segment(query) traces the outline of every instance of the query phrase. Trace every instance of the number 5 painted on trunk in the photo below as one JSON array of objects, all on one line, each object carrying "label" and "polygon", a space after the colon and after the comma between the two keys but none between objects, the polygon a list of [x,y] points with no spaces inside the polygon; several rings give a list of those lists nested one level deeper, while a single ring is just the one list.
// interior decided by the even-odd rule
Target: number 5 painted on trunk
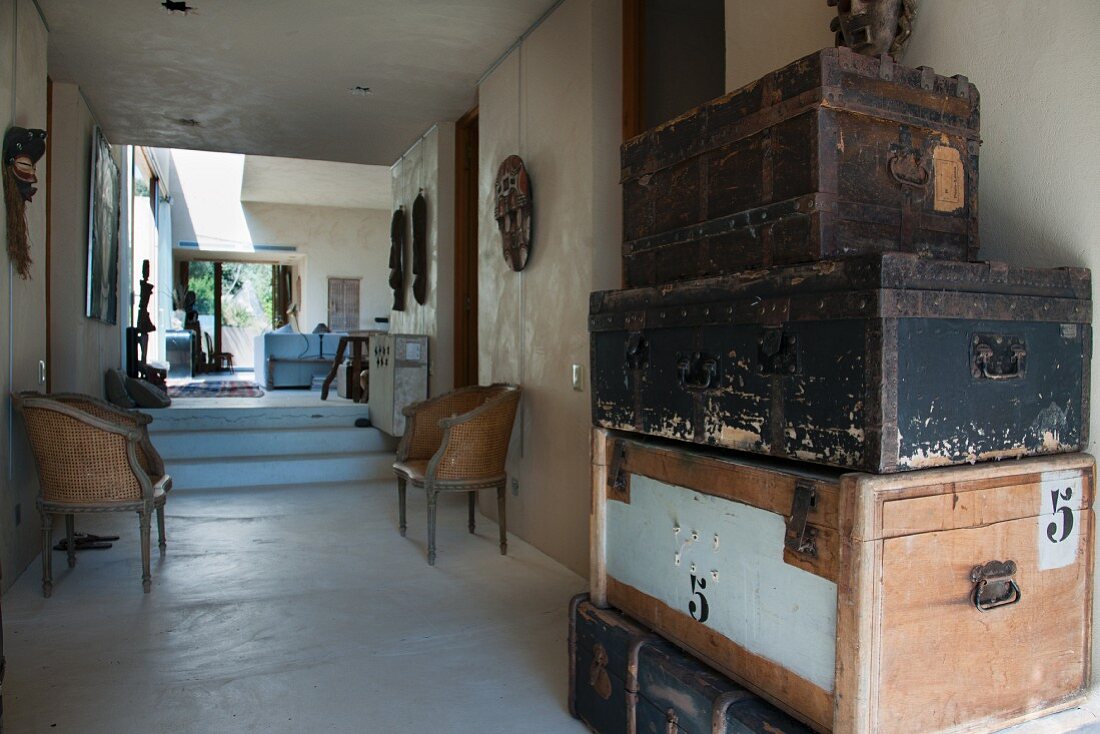
[{"label": "number 5 painted on trunk", "polygon": [[1061,537],[1055,537],[1058,533],[1058,524],[1055,520],[1048,524],[1046,531],[1047,539],[1053,543],[1059,543],[1067,539],[1072,531],[1074,522],[1073,511],[1069,506],[1059,507],[1059,500],[1068,501],[1073,497],[1072,487],[1063,490],[1055,489],[1051,490],[1052,513],[1056,514],[1060,512],[1062,516],[1061,529]]},{"label": "number 5 painted on trunk", "polygon": [[698,597],[698,605],[694,598],[689,603],[688,608],[692,618],[702,623],[708,619],[709,615],[709,604],[705,596],[702,592],[706,587],[706,582],[705,578],[699,578],[695,574],[691,574],[690,578],[691,582],[692,597],[693,597]]}]

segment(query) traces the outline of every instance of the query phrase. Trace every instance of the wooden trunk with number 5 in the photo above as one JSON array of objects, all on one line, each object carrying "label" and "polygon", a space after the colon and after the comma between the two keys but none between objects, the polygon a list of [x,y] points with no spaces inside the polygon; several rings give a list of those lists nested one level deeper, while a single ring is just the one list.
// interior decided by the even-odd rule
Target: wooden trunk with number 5
[{"label": "wooden trunk with number 5", "polygon": [[596,429],[593,449],[592,602],[620,609],[820,731],[858,734],[991,732],[1080,702],[1089,682],[1093,547],[1094,460],[1085,453],[889,475],[841,472],[698,449]]}]

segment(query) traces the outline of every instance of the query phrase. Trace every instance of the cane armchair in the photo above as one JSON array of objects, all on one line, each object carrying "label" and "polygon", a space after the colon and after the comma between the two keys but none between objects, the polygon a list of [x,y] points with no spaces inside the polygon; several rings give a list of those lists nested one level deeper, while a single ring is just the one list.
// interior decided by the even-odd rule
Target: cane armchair
[{"label": "cane armchair", "polygon": [[149,439],[147,428],[152,419],[146,414],[122,409],[90,396],[68,393],[48,395],[32,392],[13,395],[15,406],[23,415],[39,478],[39,493],[36,504],[42,519],[42,585],[44,597],[51,596],[53,587],[51,550],[53,515],[64,515],[66,524],[68,566],[75,567],[74,515],[80,513],[137,512],[140,522],[143,590],[148,593],[151,587],[150,556],[151,516],[156,512],[160,552],[165,551],[164,508],[166,497],[171,488],[171,478],[166,474],[163,461]]},{"label": "cane armchair", "polygon": [[479,489],[497,489],[500,553],[507,553],[505,485],[506,481],[505,462],[521,388],[513,385],[495,384],[461,388],[442,396],[410,405],[403,410],[406,426],[393,468],[396,475],[399,501],[399,531],[403,537],[406,532],[406,483],[426,490],[428,525],[428,564],[434,566],[436,555],[436,533],[437,499],[440,492],[466,492],[468,496],[468,531],[475,533],[476,496]]}]

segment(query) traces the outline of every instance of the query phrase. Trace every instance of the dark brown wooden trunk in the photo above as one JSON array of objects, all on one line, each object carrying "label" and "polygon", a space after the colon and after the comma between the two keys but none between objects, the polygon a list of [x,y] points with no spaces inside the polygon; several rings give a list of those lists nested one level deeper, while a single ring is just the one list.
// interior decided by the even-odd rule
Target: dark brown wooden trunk
[{"label": "dark brown wooden trunk", "polygon": [[590,310],[594,423],[599,426],[878,473],[1022,456],[1078,451],[1087,446],[1091,331],[1091,278],[1088,270],[1016,268],[999,264],[940,261],[899,253],[756,271],[668,286],[593,293]]},{"label": "dark brown wooden trunk", "polygon": [[888,58],[867,58],[842,48],[819,51],[625,143],[622,148],[623,220],[624,224],[623,275],[628,288],[724,274],[761,266],[791,264],[887,251],[902,251],[958,260],[974,260],[978,249],[978,199],[979,94],[963,76],[944,78],[926,68],[912,69],[896,65]]}]

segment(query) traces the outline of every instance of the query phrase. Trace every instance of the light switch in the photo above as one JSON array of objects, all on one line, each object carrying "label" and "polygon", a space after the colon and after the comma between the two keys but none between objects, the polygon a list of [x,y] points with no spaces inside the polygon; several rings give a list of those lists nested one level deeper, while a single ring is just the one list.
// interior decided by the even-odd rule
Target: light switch
[{"label": "light switch", "polygon": [[583,368],[581,364],[574,363],[572,366],[572,388],[576,391],[583,391]]}]

